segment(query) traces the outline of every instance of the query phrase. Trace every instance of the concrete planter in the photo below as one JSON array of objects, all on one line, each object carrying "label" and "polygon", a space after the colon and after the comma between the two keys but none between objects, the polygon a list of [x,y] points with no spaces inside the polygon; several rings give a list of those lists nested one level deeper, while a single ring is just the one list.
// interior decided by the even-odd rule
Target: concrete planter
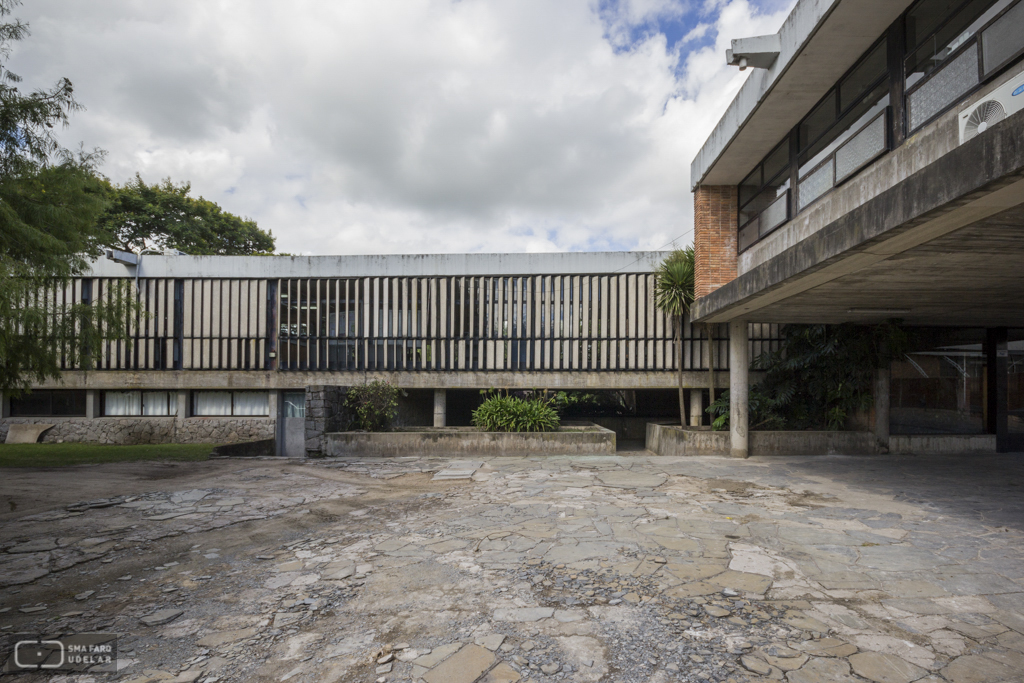
[{"label": "concrete planter", "polygon": [[[870,432],[794,431],[752,431],[749,436],[749,450],[751,456],[818,455],[868,455],[877,453],[875,435]],[[658,455],[675,456],[688,456],[707,455],[728,456],[730,451],[730,434],[724,431],[716,432],[705,429],[699,429],[648,423],[646,448]]]},{"label": "concrete planter", "polygon": [[889,454],[911,455],[926,454],[996,454],[996,438],[995,434],[947,435],[891,435],[889,442]]},{"label": "concrete planter", "polygon": [[457,455],[552,455],[575,454],[614,454],[616,450],[616,432],[591,423],[564,423],[558,432],[484,432],[471,428],[412,428],[382,433],[360,432],[331,432],[323,435],[323,455],[330,457],[346,456]]}]

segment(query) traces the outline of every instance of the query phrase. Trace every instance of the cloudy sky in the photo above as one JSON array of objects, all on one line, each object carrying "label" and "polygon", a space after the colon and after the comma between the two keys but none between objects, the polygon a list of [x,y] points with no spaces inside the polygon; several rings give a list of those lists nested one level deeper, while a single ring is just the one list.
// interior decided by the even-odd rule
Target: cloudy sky
[{"label": "cloudy sky", "polygon": [[25,0],[14,15],[30,24],[32,36],[16,46],[8,65],[33,89],[67,76],[85,110],[62,135],[67,146],[107,149],[103,173],[120,184],[138,172],[149,183],[165,177],[192,183],[193,191],[274,231],[279,251],[298,254],[401,253],[649,249],[692,241],[692,197],[689,192],[689,163],[746,76],[723,64],[729,39],[777,31],[793,0],[233,0]]}]

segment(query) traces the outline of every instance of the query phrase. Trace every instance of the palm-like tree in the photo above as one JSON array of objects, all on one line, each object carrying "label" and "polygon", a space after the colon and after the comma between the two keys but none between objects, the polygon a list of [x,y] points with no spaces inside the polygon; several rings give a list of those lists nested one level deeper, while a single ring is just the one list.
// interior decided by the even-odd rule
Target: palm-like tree
[{"label": "palm-like tree", "polygon": [[657,307],[672,317],[673,323],[676,354],[676,363],[678,370],[678,388],[680,419],[681,426],[686,426],[685,404],[683,380],[683,365],[682,342],[684,316],[688,315],[694,298],[694,251],[692,246],[681,250],[675,250],[662,262],[656,273],[655,302]]}]

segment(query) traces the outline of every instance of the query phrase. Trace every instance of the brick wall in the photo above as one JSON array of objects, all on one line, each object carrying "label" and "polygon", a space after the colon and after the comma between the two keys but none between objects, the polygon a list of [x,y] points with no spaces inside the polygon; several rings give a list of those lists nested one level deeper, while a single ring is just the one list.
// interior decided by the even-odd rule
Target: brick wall
[{"label": "brick wall", "polygon": [[694,246],[695,252],[695,296],[699,298],[708,294],[737,277],[737,243],[738,199],[736,186],[699,186],[694,194],[695,212]]}]

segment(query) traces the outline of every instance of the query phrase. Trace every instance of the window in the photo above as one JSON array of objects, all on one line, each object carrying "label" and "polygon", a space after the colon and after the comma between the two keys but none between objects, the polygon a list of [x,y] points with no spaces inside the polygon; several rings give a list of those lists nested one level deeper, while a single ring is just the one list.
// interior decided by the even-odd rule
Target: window
[{"label": "window", "polygon": [[786,221],[789,217],[788,191],[790,184],[789,172],[790,164],[789,138],[786,138],[773,150],[766,157],[741,184],[738,191],[740,204],[739,223],[741,228],[740,239],[740,250],[742,250]]},{"label": "window", "polygon": [[289,391],[283,393],[284,407],[284,418],[305,418],[305,391]]},{"label": "window", "polygon": [[103,415],[108,416],[173,416],[177,414],[177,392],[157,391],[104,391],[103,396]]},{"label": "window", "polygon": [[[917,130],[943,112],[979,85],[986,78],[994,74],[1024,51],[1024,35],[1020,30],[1020,23],[1024,17],[1022,6],[1014,0],[971,0],[956,2],[949,0],[922,0],[908,11],[906,19],[906,35],[908,51],[905,61],[908,125],[909,131]],[[979,50],[978,33],[982,36]]]},{"label": "window", "polygon": [[252,391],[197,391],[192,393],[192,412],[194,416],[269,416],[269,396],[268,392]]},{"label": "window", "polygon": [[36,390],[17,398],[12,398],[10,403],[11,417],[86,417],[86,390]]}]

